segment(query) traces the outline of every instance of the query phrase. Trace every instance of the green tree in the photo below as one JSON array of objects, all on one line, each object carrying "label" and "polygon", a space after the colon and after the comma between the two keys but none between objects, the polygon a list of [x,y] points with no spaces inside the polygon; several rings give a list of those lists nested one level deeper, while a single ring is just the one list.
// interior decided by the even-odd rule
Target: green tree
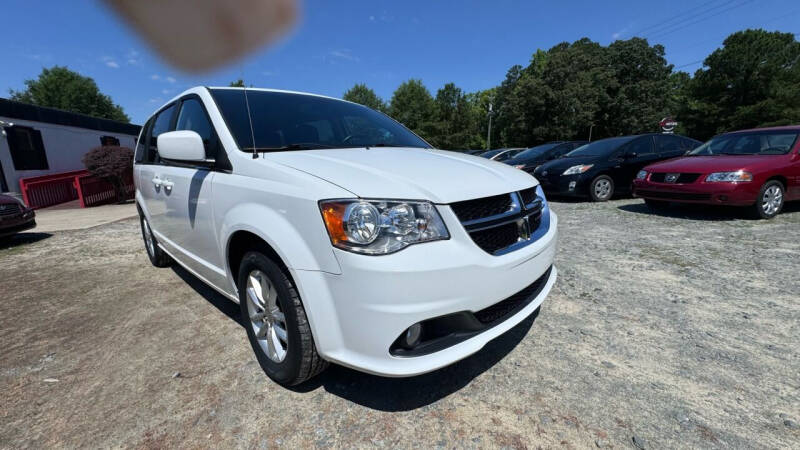
[{"label": "green tree", "polygon": [[613,82],[607,84],[608,105],[601,105],[602,117],[598,118],[598,128],[607,136],[626,135],[657,131],[659,122],[669,111],[672,65],[668,64],[664,56],[666,50],[660,45],[650,46],[646,40],[641,38],[633,38],[628,40],[617,40],[608,47],[608,60],[612,70]]},{"label": "green tree", "polygon": [[687,128],[693,137],[705,139],[724,131],[746,128],[794,123],[800,122],[800,45],[792,33],[771,32],[750,29],[731,34],[724,40],[723,45],[704,60],[704,68],[697,70],[690,85],[691,99],[688,106],[685,119]]},{"label": "green tree", "polygon": [[360,104],[385,113],[387,109],[385,102],[370,88],[366,84],[358,83],[345,92],[342,98],[345,100]]},{"label": "green tree", "polygon": [[433,139],[436,146],[443,149],[468,149],[475,144],[476,126],[477,122],[473,108],[464,92],[453,83],[448,83],[442,88],[438,90],[435,99],[437,118],[436,125],[437,136]]},{"label": "green tree", "polygon": [[51,68],[44,68],[37,79],[31,79],[24,81],[26,88],[21,91],[10,90],[11,100],[83,114],[95,117],[115,120],[125,122],[130,122],[130,118],[126,115],[121,107],[113,102],[109,96],[101,93],[93,78],[85,77],[65,67],[55,66]]},{"label": "green tree", "polygon": [[436,106],[433,98],[428,90],[420,80],[412,79],[401,84],[394,92],[389,107],[389,115],[425,139],[435,140],[436,136],[435,124],[436,114]]},{"label": "green tree", "polygon": [[244,83],[243,79],[240,78],[236,80],[229,83],[229,87],[245,87],[245,83]]}]

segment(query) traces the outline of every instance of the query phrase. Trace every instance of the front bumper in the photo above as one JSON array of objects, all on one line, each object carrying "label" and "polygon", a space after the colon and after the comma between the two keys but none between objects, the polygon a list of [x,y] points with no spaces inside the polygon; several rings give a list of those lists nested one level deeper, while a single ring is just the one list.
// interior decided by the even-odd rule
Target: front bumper
[{"label": "front bumper", "polygon": [[[452,237],[448,240],[413,245],[398,253],[382,256],[367,256],[334,250],[342,269],[341,275],[315,271],[292,271],[307,309],[318,351],[324,358],[348,367],[384,376],[410,376],[425,373],[448,365],[478,351],[487,343],[525,319],[539,307],[556,281],[556,268],[552,268],[557,242],[557,216],[550,211],[550,226],[546,233],[537,240],[518,250],[499,256],[488,255],[474,243],[448,207],[442,216]],[[402,332],[415,323],[462,311],[477,312],[508,298],[524,289],[549,271],[540,290],[526,304],[495,325],[443,349],[419,356],[397,356],[390,354],[390,347]]]},{"label": "front bumper", "polygon": [[747,183],[713,183],[697,182],[684,184],[658,183],[647,180],[635,179],[633,196],[641,198],[681,203],[711,204],[716,205],[748,206],[756,203],[758,184],[753,182]]},{"label": "front bumper", "polygon": [[586,196],[588,192],[588,188],[586,185],[586,180],[583,174],[568,175],[564,176],[559,173],[544,175],[538,174],[534,174],[545,192],[552,195],[567,196]]},{"label": "front bumper", "polygon": [[6,237],[34,228],[36,224],[34,212],[30,211],[13,218],[6,217],[4,218],[0,218],[0,237]]}]

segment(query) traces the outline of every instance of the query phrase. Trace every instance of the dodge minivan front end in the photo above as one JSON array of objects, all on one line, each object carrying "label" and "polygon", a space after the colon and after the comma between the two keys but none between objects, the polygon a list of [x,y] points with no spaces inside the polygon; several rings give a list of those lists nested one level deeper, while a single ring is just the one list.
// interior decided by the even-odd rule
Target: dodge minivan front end
[{"label": "dodge minivan front end", "polygon": [[[384,229],[392,227],[384,205],[383,212],[371,211],[366,201],[353,216],[338,219],[326,217],[333,202],[321,202],[322,212],[342,274],[298,270],[298,285],[304,298],[313,298],[313,308],[330,304],[327,312],[313,311],[312,325],[321,356],[344,365],[384,376],[408,376],[428,372],[452,363],[480,350],[485,344],[531,315],[541,304],[555,282],[556,270],[553,264],[557,238],[557,218],[550,208],[539,186],[520,191],[448,204],[433,205],[435,231],[429,240],[381,253],[377,250],[353,249],[342,245],[341,239],[347,239],[348,221],[354,224],[349,231],[358,241],[375,232],[371,222]],[[418,209],[400,201],[392,201],[402,211]],[[432,220],[430,213],[426,219],[415,217],[415,222]]]}]

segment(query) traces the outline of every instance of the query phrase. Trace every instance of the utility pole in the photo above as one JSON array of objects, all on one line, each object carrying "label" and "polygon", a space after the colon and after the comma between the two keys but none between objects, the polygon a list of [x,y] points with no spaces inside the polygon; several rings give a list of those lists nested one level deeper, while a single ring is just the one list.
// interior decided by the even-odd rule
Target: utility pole
[{"label": "utility pole", "polygon": [[589,141],[590,143],[592,138],[593,124],[590,124],[590,129],[588,142]]},{"label": "utility pole", "polygon": [[486,149],[489,150],[491,149],[491,128],[492,122],[493,108],[493,104],[490,102],[488,106],[488,124],[487,141],[487,145]]}]

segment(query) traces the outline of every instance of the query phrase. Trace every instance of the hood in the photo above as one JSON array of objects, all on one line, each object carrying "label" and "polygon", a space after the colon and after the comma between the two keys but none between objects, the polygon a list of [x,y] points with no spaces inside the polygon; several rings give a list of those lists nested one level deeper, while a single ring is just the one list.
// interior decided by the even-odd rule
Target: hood
[{"label": "hood", "polygon": [[512,166],[518,165],[522,164],[527,165],[541,164],[548,161],[552,161],[552,159],[548,160],[545,156],[541,155],[528,157],[520,158],[512,158],[503,162],[506,164]]},{"label": "hood", "polygon": [[501,163],[474,156],[447,151],[412,148],[351,148],[284,152],[267,154],[266,159],[311,174],[341,187],[360,197],[417,200],[428,200],[437,203],[448,203],[500,194],[520,190],[538,184],[535,179],[526,173]]},{"label": "hood", "polygon": [[704,156],[682,157],[661,162],[647,166],[645,169],[652,172],[703,173],[758,169],[762,167],[774,167],[776,163],[776,159],[787,158],[787,155],[718,155],[716,156]]},{"label": "hood", "polygon": [[0,194],[0,204],[19,204],[19,202],[14,198],[10,196],[2,194]]}]

